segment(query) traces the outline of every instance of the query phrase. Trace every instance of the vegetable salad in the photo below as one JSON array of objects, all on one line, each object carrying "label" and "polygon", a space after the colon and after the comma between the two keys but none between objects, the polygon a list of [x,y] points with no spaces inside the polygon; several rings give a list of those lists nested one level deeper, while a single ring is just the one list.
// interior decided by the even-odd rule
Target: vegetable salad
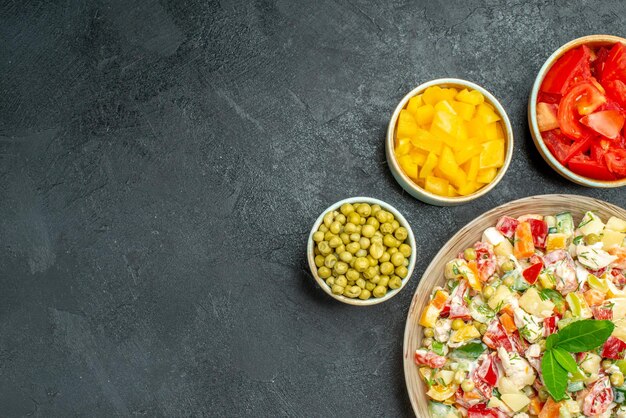
[{"label": "vegetable salad", "polygon": [[424,327],[421,348],[415,351],[414,359],[421,377],[427,386],[432,417],[515,418],[626,417],[626,386],[623,381],[626,370],[626,221],[615,217],[603,221],[594,211],[588,211],[577,224],[570,213],[560,213],[553,216],[527,215],[516,218],[505,216],[483,233],[482,239],[460,253],[445,265],[446,285],[435,289],[418,322]]}]

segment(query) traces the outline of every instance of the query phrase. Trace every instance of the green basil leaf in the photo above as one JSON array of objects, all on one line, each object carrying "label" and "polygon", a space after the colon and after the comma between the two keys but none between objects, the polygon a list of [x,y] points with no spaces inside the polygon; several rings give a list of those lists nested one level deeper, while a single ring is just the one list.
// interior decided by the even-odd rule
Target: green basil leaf
[{"label": "green basil leaf", "polygon": [[486,350],[486,346],[484,344],[477,342],[469,343],[455,349],[450,354],[452,358],[463,359],[476,359]]},{"label": "green basil leaf", "polygon": [[546,349],[551,349],[555,346],[558,341],[558,334],[552,334],[548,336],[546,340]]},{"label": "green basil leaf", "polygon": [[560,365],[556,359],[552,350],[547,350],[544,354],[541,364],[542,373],[544,382],[548,391],[555,401],[559,401],[565,398],[565,393],[567,385],[568,375],[567,371]]},{"label": "green basil leaf", "polygon": [[614,330],[614,324],[608,320],[599,320],[587,319],[573,322],[558,332],[558,343],[554,345],[570,352],[575,353],[591,350],[600,346],[605,342]]},{"label": "green basil leaf", "polygon": [[571,373],[576,373],[578,369],[577,363],[573,358],[570,353],[559,347],[555,347],[550,351],[553,353],[554,357],[561,366],[567,371]]}]

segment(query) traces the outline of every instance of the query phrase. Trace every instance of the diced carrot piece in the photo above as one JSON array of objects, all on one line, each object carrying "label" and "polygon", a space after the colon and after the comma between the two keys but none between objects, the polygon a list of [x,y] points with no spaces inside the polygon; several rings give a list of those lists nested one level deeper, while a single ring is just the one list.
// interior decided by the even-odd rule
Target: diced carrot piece
[{"label": "diced carrot piece", "polygon": [[482,285],[480,281],[480,275],[478,270],[476,261],[472,260],[467,263],[467,264],[469,268],[472,272],[474,274],[470,275],[468,273],[467,277],[466,277],[470,285],[473,289],[477,291],[481,291],[482,289]]},{"label": "diced carrot piece", "polygon": [[503,326],[507,332],[507,333],[511,334],[515,332],[517,329],[512,316],[511,316],[507,313],[505,313],[500,316],[500,321]]},{"label": "diced carrot piece", "polygon": [[519,259],[531,257],[535,251],[531,229],[530,223],[526,222],[520,222],[517,227],[515,232],[514,249],[514,253],[515,257]]},{"label": "diced carrot piece", "polygon": [[537,396],[531,398],[531,401],[529,405],[529,409],[528,412],[532,415],[539,415],[542,409],[543,405],[543,404]]},{"label": "diced carrot piece", "polygon": [[560,413],[561,402],[556,402],[549,396],[547,401],[542,408],[538,418],[558,418]]},{"label": "diced carrot piece", "polygon": [[590,289],[587,291],[583,293],[584,297],[587,302],[588,306],[596,306],[602,304],[605,298],[605,294],[601,291],[597,289]]},{"label": "diced carrot piece", "polygon": [[514,312],[512,308],[509,304],[506,304],[505,306],[501,308],[500,312],[504,313],[508,315],[512,318],[514,317]]}]

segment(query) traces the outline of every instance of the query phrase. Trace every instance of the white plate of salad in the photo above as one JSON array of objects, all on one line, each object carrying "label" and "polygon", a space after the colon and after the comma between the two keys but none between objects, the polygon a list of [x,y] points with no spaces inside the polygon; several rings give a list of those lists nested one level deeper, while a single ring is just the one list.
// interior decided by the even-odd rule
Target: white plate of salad
[{"label": "white plate of salad", "polygon": [[439,252],[426,270],[413,299],[407,320],[404,343],[404,371],[410,399],[417,417],[524,418],[626,417],[626,230],[626,210],[596,199],[570,195],[542,195],[514,201],[487,212],[460,230]]}]

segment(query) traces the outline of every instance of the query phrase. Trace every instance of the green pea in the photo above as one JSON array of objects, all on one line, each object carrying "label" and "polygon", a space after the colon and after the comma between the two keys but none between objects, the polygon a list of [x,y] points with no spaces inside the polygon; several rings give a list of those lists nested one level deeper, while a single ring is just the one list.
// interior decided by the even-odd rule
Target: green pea
[{"label": "green pea", "polygon": [[453,330],[458,330],[464,326],[465,324],[465,323],[462,319],[458,318],[453,320],[451,326]]},{"label": "green pea", "polygon": [[367,281],[365,285],[365,289],[369,291],[369,292],[373,291],[373,290],[376,286],[376,284],[371,282],[372,281]]},{"label": "green pea", "polygon": [[385,275],[389,275],[393,273],[394,269],[394,265],[390,262],[383,262],[380,266],[380,270],[381,274]]},{"label": "green pea", "polygon": [[331,276],[325,280],[326,284],[330,287],[332,288],[332,287],[335,283],[335,277]]},{"label": "green pea", "polygon": [[340,207],[340,211],[344,216],[348,216],[350,213],[354,212],[354,208],[352,204],[348,203],[345,203]]},{"label": "green pea", "polygon": [[345,226],[344,228],[344,232],[349,235],[357,231],[357,227],[354,223],[348,222]]},{"label": "green pea", "polygon": [[504,262],[501,267],[503,271],[507,272],[515,269],[515,264],[512,260],[508,260]]},{"label": "green pea", "polygon": [[380,275],[376,275],[368,281],[376,285],[380,282],[381,278],[381,276]]},{"label": "green pea", "polygon": [[396,220],[392,220],[391,225],[392,223],[393,230],[396,231],[400,226],[399,222]]},{"label": "green pea", "polygon": [[317,229],[320,231],[325,233],[328,232],[328,227],[327,227],[323,224]]},{"label": "green pea", "polygon": [[325,258],[324,257],[320,255],[316,255],[314,259],[315,261],[315,265],[318,267],[320,267],[324,265]]},{"label": "green pea", "polygon": [[469,392],[473,391],[475,387],[475,383],[471,380],[467,379],[462,382],[461,387],[464,392]]},{"label": "green pea", "polygon": [[335,279],[335,284],[340,286],[344,287],[347,285],[348,281],[346,277],[347,276],[340,276]]},{"label": "green pea", "polygon": [[383,237],[383,244],[388,247],[392,247],[394,248],[398,247],[401,243],[395,238],[390,234],[388,234]]},{"label": "green pea", "polygon": [[354,267],[356,271],[360,272],[364,272],[369,266],[370,268],[369,261],[364,257],[358,257],[355,261]]},{"label": "green pea", "polygon": [[379,258],[379,262],[388,262],[390,260],[391,256],[389,252],[384,252],[382,256]]},{"label": "green pea", "polygon": [[336,284],[334,284],[331,289],[332,293],[338,295],[342,294],[344,290],[344,287],[340,286]]},{"label": "green pea", "polygon": [[337,259],[336,255],[332,254],[328,254],[330,255],[326,256],[324,264],[325,266],[332,269],[335,265],[337,263]]},{"label": "green pea", "polygon": [[464,258],[469,261],[474,260],[476,260],[477,256],[476,250],[473,248],[469,247],[464,250]]},{"label": "green pea", "polygon": [[364,279],[360,278],[356,280],[356,285],[363,289],[365,288],[366,282]]},{"label": "green pea", "polygon": [[369,239],[365,237],[361,237],[359,241],[360,246],[361,248],[366,250],[368,249],[370,245],[370,241]]},{"label": "green pea", "polygon": [[346,271],[346,276],[348,280],[355,281],[359,279],[360,277],[360,273],[353,269],[348,269],[347,273]]},{"label": "green pea", "polygon": [[325,256],[331,253],[332,251],[332,249],[327,241],[323,241],[319,243],[318,243],[317,247],[319,250],[321,255]]},{"label": "green pea", "polygon": [[373,278],[378,273],[376,268],[371,266],[369,266],[363,273],[363,277],[368,280]]},{"label": "green pea", "polygon": [[314,248],[314,255],[321,255],[319,250],[316,245]]},{"label": "green pea", "polygon": [[392,289],[397,289],[401,287],[402,285],[402,279],[399,277],[395,275],[394,275],[389,279],[388,286]]},{"label": "green pea", "polygon": [[358,242],[352,242],[346,245],[346,250],[352,254],[354,255],[359,249],[360,251],[360,246]]},{"label": "green pea", "polygon": [[409,262],[409,260],[405,258],[403,261],[402,265],[408,268]]},{"label": "green pea", "polygon": [[482,323],[480,323],[477,327],[477,329],[481,335],[484,335],[486,333],[488,326],[486,324]]},{"label": "green pea", "polygon": [[398,251],[391,256],[391,262],[395,267],[403,265],[404,261],[405,261],[405,257]]},{"label": "green pea", "polygon": [[324,215],[323,220],[324,225],[329,228],[332,223],[334,219],[334,215],[332,212],[328,212],[328,213]]},{"label": "green pea", "polygon": [[341,238],[337,237],[339,236],[333,236],[328,242],[329,246],[332,248],[336,248],[343,244]]},{"label": "green pea", "polygon": [[487,286],[483,288],[483,297],[487,300],[491,298],[494,294],[495,292],[495,288],[492,286]]},{"label": "green pea", "polygon": [[585,236],[585,241],[587,245],[592,245],[597,243],[601,241],[601,239],[599,235],[595,233],[590,234]]},{"label": "green pea", "polygon": [[407,274],[408,276],[408,271],[407,267],[403,266],[399,266],[395,268],[395,273],[396,275],[401,277],[402,278],[406,278]]},{"label": "green pea", "polygon": [[379,298],[381,298],[385,296],[387,292],[387,288],[379,285],[374,288],[373,292],[372,292],[374,297]]},{"label": "green pea", "polygon": [[342,232],[339,236],[343,243],[345,245],[349,244],[351,241],[348,233]]},{"label": "green pea", "polygon": [[394,232],[394,234],[395,238],[402,242],[408,237],[408,232],[406,228],[402,227],[398,227]]},{"label": "green pea", "polygon": [[389,254],[392,255],[400,250],[397,249],[399,248],[392,247],[388,249]]},{"label": "green pea", "polygon": [[329,231],[333,233],[334,234],[339,234],[341,230],[341,225],[338,221],[334,221],[329,227]]},{"label": "green pea", "polygon": [[381,232],[381,233],[386,235],[389,234],[393,233],[393,227],[391,223],[386,222],[381,225],[379,229]]},{"label": "green pea", "polygon": [[371,296],[371,291],[367,289],[362,289],[361,292],[358,297],[362,300],[366,300],[370,298]]},{"label": "green pea", "polygon": [[399,250],[407,259],[412,253],[412,251],[410,245],[406,244],[402,244],[399,246]]},{"label": "green pea", "polygon": [[335,221],[341,223],[339,224],[344,225],[345,224],[347,219],[345,215],[341,213],[335,216]]},{"label": "green pea", "polygon": [[345,247],[346,246],[342,244],[335,248],[335,252],[337,255],[341,255],[344,252],[346,252]]},{"label": "green pea", "polygon": [[368,260],[370,264],[370,266],[374,267],[378,266],[378,261],[370,255],[368,254],[366,257]]},{"label": "green pea", "polygon": [[351,287],[351,296],[354,297],[358,297],[362,291],[362,290],[359,286],[355,285],[354,285],[352,286]]},{"label": "green pea", "polygon": [[374,231],[378,230],[380,226],[380,222],[373,216],[371,216],[367,219],[366,224],[372,226],[374,229]]},{"label": "green pea", "polygon": [[318,242],[320,242],[324,240],[324,233],[320,231],[316,231],[313,235],[313,241]]},{"label": "green pea", "polygon": [[620,372],[618,371],[610,375],[610,381],[613,386],[619,387],[623,385],[624,383],[624,375]]},{"label": "green pea", "polygon": [[358,213],[354,212],[353,212],[346,216],[349,222],[354,224],[355,225],[360,225],[361,223],[361,217]]},{"label": "green pea", "polygon": [[344,262],[340,261],[336,263],[334,267],[334,272],[339,275],[345,274],[348,270],[348,264],[347,264]]},{"label": "green pea", "polygon": [[387,212],[381,209],[375,214],[376,218],[381,224],[387,222],[388,216],[387,217]]},{"label": "green pea", "polygon": [[362,217],[364,217],[366,218],[370,216],[371,212],[371,208],[369,204],[365,203],[358,205],[358,208],[356,208],[356,212]]},{"label": "green pea", "polygon": [[371,245],[372,244],[380,244],[382,248],[383,244],[383,237],[381,236],[374,235],[374,236],[370,238]]},{"label": "green pea", "polygon": [[424,331],[424,336],[428,338],[430,338],[434,337],[434,332],[433,328],[425,328]]},{"label": "green pea", "polygon": [[433,342],[433,339],[431,338],[424,338],[421,343],[423,347],[428,348],[430,348]]},{"label": "green pea", "polygon": [[361,220],[360,224],[361,226],[365,225],[366,221],[366,218],[362,217]]},{"label": "green pea", "polygon": [[331,270],[325,266],[323,266],[318,269],[318,274],[320,278],[325,279],[331,276]]},{"label": "green pea", "polygon": [[377,260],[381,258],[384,252],[384,248],[382,244],[378,243],[374,243],[369,247],[369,252],[372,257]]},{"label": "green pea", "polygon": [[378,286],[382,286],[387,287],[390,280],[390,278],[389,276],[383,275],[384,276],[380,276],[380,280],[378,284]]},{"label": "green pea", "polygon": [[509,287],[513,286],[515,281],[513,277],[512,276],[508,276],[504,278],[502,282],[505,286]]},{"label": "green pea", "polygon": [[347,284],[349,287],[350,285],[350,287],[355,285],[356,283],[355,281],[351,281],[349,280]]},{"label": "green pea", "polygon": [[350,240],[354,242],[358,242],[360,240],[361,236],[360,234],[355,232],[355,233],[350,234]]},{"label": "green pea", "polygon": [[346,250],[339,255],[340,260],[346,263],[348,263],[352,260],[353,256],[350,252]]},{"label": "green pea", "polygon": [[336,235],[331,232],[332,231],[328,231],[324,233],[324,241],[328,241]]},{"label": "green pea", "polygon": [[361,234],[364,236],[362,237],[370,238],[374,236],[375,230],[374,226],[367,224],[362,226]]},{"label": "green pea", "polygon": [[373,204],[371,207],[371,216],[376,216],[377,213],[382,209],[380,205],[376,204]]},{"label": "green pea", "polygon": [[364,249],[360,248],[355,255],[358,257],[362,257],[366,258],[368,254],[368,251]]}]

